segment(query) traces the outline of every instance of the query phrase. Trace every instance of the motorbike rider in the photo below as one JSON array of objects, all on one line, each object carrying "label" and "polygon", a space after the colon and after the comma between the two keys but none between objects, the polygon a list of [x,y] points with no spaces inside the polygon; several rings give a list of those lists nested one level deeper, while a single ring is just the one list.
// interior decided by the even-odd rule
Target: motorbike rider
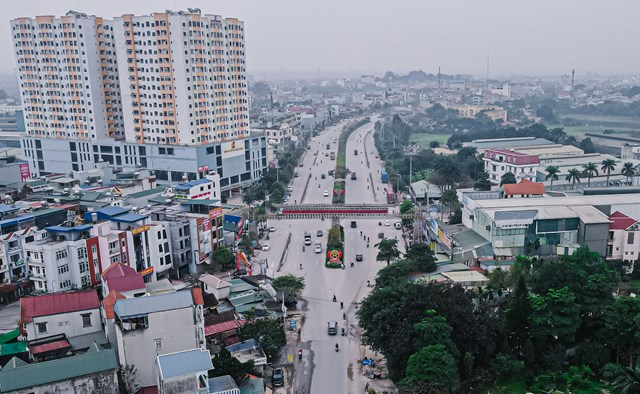
[{"label": "motorbike rider", "polygon": [[340,302],[340,309],[343,309],[343,302]]},{"label": "motorbike rider", "polygon": [[339,351],[339,346],[337,342],[335,345],[335,348],[336,352]]}]

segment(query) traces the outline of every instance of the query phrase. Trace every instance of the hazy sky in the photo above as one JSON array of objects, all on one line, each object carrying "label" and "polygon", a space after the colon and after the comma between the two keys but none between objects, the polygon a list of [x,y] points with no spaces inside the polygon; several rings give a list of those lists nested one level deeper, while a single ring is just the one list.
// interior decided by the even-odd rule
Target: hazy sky
[{"label": "hazy sky", "polygon": [[635,74],[640,64],[640,35],[637,21],[640,14],[640,0],[438,0],[192,0],[188,1],[168,0],[19,0],[2,2],[3,9],[0,30],[4,35],[0,43],[0,54],[5,61],[0,62],[0,72],[11,71],[15,66],[8,20],[21,16],[62,15],[70,9],[109,18],[125,13],[144,14],[168,9],[185,11],[188,6],[201,8],[202,12],[238,18],[245,21],[248,71],[261,78],[294,72],[306,72],[310,74],[363,73],[381,74],[388,70],[402,72],[417,69],[435,73],[440,65],[443,73],[471,73],[483,77],[486,72],[487,54],[490,54],[490,76],[508,76],[512,74],[569,74],[574,67],[578,76],[591,72],[610,74]]}]

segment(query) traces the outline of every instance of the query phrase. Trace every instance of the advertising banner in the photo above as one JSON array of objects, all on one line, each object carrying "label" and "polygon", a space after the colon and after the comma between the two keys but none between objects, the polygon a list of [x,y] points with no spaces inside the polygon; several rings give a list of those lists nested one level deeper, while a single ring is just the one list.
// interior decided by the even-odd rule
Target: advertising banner
[{"label": "advertising banner", "polygon": [[19,166],[21,179],[23,181],[30,178],[30,170],[29,165],[28,163],[27,163],[20,164],[20,168]]},{"label": "advertising banner", "polygon": [[244,155],[244,141],[233,141],[229,142],[224,142],[221,144],[222,156],[223,159],[240,156]]}]

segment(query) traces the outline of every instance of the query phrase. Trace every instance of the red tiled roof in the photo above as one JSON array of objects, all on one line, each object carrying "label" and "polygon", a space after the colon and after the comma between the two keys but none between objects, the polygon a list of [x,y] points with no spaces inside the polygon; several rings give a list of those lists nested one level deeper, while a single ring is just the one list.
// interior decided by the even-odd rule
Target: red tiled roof
[{"label": "red tiled roof", "polygon": [[128,277],[120,277],[108,279],[105,282],[109,291],[113,290],[117,291],[122,292],[140,289],[145,289],[144,279],[141,275],[136,273],[136,275],[126,276]]},{"label": "red tiled roof", "polygon": [[637,222],[636,220],[618,211],[616,211],[610,215],[609,220],[611,221],[610,226],[610,230],[625,230]]},{"label": "red tiled roof", "polygon": [[21,324],[32,321],[33,317],[51,315],[100,308],[100,303],[97,293],[94,288],[89,290],[63,293],[47,294],[48,295],[25,297],[20,299],[20,315]]},{"label": "red tiled roof", "polygon": [[118,262],[114,262],[102,272],[102,277],[104,280],[119,277],[125,277],[135,275],[138,273],[132,267],[122,264]]},{"label": "red tiled roof", "polygon": [[544,183],[532,182],[526,179],[521,179],[520,183],[514,184],[504,184],[503,186],[504,194],[508,196],[513,195],[544,195]]},{"label": "red tiled roof", "polygon": [[103,305],[105,313],[106,319],[111,319],[115,317],[114,308],[115,302],[120,299],[125,299],[126,297],[117,291],[111,290],[109,294],[105,297],[103,301]]},{"label": "red tiled roof", "polygon": [[70,348],[71,346],[68,340],[65,339],[53,342],[45,344],[33,346],[31,348],[31,354],[38,354],[55,350],[65,349],[66,348]]},{"label": "red tiled roof", "polygon": [[192,291],[193,298],[196,305],[204,305],[203,295],[202,294],[202,290],[199,288],[193,288]]},{"label": "red tiled roof", "polygon": [[231,331],[237,329],[241,327],[245,324],[246,320],[233,320],[210,325],[205,327],[204,331],[206,336]]}]

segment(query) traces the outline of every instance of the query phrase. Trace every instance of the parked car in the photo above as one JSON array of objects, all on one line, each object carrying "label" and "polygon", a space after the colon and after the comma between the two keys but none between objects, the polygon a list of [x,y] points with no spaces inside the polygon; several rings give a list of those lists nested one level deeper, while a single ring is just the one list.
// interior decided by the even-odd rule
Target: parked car
[{"label": "parked car", "polygon": [[277,368],[273,370],[272,375],[272,385],[275,387],[280,387],[284,386],[284,376],[282,368]]},{"label": "parked car", "polygon": [[261,251],[269,251],[270,249],[270,245],[269,243],[265,243],[266,244],[263,244],[261,249],[263,250]]}]

